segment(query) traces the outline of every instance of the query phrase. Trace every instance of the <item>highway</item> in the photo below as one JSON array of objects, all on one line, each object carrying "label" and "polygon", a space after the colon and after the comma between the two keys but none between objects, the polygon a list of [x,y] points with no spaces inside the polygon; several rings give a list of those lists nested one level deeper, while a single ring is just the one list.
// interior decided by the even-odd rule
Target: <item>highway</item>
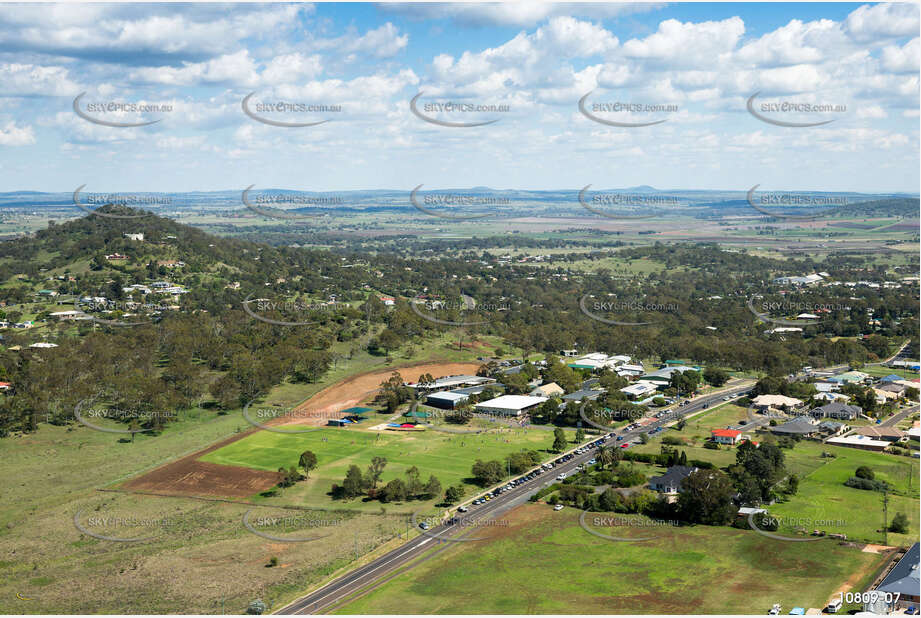
[{"label": "highway", "polygon": [[[542,474],[507,491],[478,506],[471,505],[472,499],[462,503],[469,508],[469,512],[460,516],[471,525],[440,525],[423,532],[395,549],[325,584],[316,590],[276,611],[277,614],[307,614],[322,613],[336,607],[349,597],[392,574],[398,569],[421,557],[431,550],[441,551],[453,543],[476,542],[476,521],[486,526],[503,514],[527,501],[531,495],[555,482],[557,475],[564,473],[568,476],[576,472],[577,466],[586,463],[595,456],[595,448],[590,447],[580,455],[572,454],[577,448],[549,460],[553,461],[571,453],[573,458],[557,465]],[[735,396],[750,389],[754,383],[747,382],[742,385],[731,387],[716,394],[699,397],[682,407],[673,409],[669,414],[643,427],[630,431],[615,432],[615,436],[623,436],[619,442],[615,437],[606,437],[604,444],[615,447],[657,427],[674,424],[683,417],[693,414],[722,401],[725,396]],[[473,498],[484,496],[489,491],[485,490]],[[596,441],[600,438],[594,435],[587,443]],[[527,476],[526,472],[514,478]]]}]

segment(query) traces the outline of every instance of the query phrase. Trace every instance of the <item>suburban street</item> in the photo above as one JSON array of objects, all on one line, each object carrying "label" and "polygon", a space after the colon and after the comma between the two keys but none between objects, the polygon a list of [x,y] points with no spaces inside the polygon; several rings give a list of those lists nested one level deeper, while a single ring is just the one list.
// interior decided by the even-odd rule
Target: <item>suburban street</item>
[{"label": "suburban street", "polygon": [[[322,613],[339,604],[344,600],[439,546],[443,549],[450,543],[476,541],[468,537],[477,530],[475,526],[456,527],[442,524],[432,528],[382,556],[337,578],[274,613],[281,614],[307,614]],[[499,516],[524,503],[537,491],[554,483],[557,475],[564,473],[568,476],[576,471],[577,466],[584,464],[594,457],[595,448],[588,451],[556,466],[530,481],[505,492],[483,504],[476,506],[470,504],[472,499],[486,494],[487,489],[462,504],[470,509],[465,518],[472,521],[495,520]],[[655,428],[674,424],[683,417],[696,413],[711,405],[721,403],[724,396],[735,397],[751,388],[752,384],[747,382],[710,395],[701,396],[681,408],[675,408],[666,416],[640,428],[630,431],[613,432],[618,436],[623,436],[621,441],[615,443],[615,438],[608,438],[605,443],[610,446],[619,445]],[[568,451],[549,459],[553,461],[573,451]],[[514,478],[526,476],[526,472]]]}]

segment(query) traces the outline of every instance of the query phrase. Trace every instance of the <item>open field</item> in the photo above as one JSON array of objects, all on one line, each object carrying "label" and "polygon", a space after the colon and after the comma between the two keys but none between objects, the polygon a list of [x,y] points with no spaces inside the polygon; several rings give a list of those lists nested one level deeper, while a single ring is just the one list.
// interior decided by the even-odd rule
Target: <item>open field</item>
[{"label": "open field", "polygon": [[[918,462],[905,457],[828,445],[810,441],[799,441],[793,449],[783,449],[788,472],[797,474],[800,479],[799,492],[786,501],[769,507],[771,513],[791,521],[796,518],[804,518],[802,525],[807,528],[810,521],[835,521],[844,523],[833,526],[816,526],[808,529],[824,529],[829,532],[844,533],[849,537],[866,542],[882,543],[885,539],[881,530],[883,518],[882,494],[875,492],[846,487],[844,483],[859,466],[867,466],[874,470],[877,479],[887,481],[899,495],[889,493],[889,522],[897,511],[906,513],[911,523],[911,532],[907,535],[889,534],[889,544],[909,543],[919,535],[918,502]],[[718,450],[705,449],[701,446],[680,446],[689,459],[709,461],[721,468],[735,463],[735,448],[722,447]],[[630,448],[638,452],[658,452],[660,447],[657,439],[647,444]],[[680,436],[689,431],[686,427],[684,432],[671,431],[661,434]],[[707,425],[708,414],[700,417],[702,427]],[[824,451],[836,456],[828,459],[821,456]],[[791,532],[797,525],[790,523],[785,532]]]},{"label": "open field", "polygon": [[[290,538],[316,538],[305,542],[278,542],[255,535],[243,526],[244,505],[115,493],[90,493],[57,508],[40,510],[0,529],[0,566],[5,574],[0,581],[0,613],[91,614],[228,613],[243,614],[249,601],[260,598],[269,603],[316,584],[331,571],[345,566],[355,558],[405,533],[405,516],[374,514],[297,512],[256,508],[248,521],[258,523],[261,517],[300,517],[320,525],[302,525],[302,530],[255,527],[259,531]],[[79,513],[78,522],[88,533],[119,538],[149,538],[139,542],[120,542],[95,538],[75,527],[74,516]],[[102,522],[104,517],[146,522],[142,525],[113,525]],[[270,558],[277,557],[278,566],[266,568]],[[17,592],[29,600],[17,600]]]},{"label": "open field", "polygon": [[[284,503],[324,508],[346,508],[379,511],[382,503],[362,500],[334,501],[327,495],[333,483],[341,483],[350,465],[357,465],[364,471],[375,455],[386,458],[388,462],[381,479],[383,485],[394,478],[405,478],[405,471],[415,465],[420,471],[424,482],[432,473],[440,480],[443,488],[465,482],[469,495],[477,489],[469,481],[471,467],[477,459],[503,461],[506,454],[523,449],[544,450],[552,445],[553,433],[540,430],[504,429],[477,435],[452,435],[434,431],[406,433],[364,431],[357,427],[347,429],[323,428],[308,433],[290,434],[261,431],[204,455],[202,461],[214,464],[251,467],[257,470],[274,471],[280,467],[296,465],[300,453],[308,449],[317,455],[319,465],[306,480],[284,491]],[[440,497],[426,502],[396,503],[386,507],[419,510],[440,501]],[[374,420],[361,423],[370,427]]]},{"label": "open field", "polygon": [[[124,489],[176,495],[242,497],[250,496],[271,488],[277,481],[276,472],[279,465],[269,468],[249,465],[221,468],[234,465],[227,460],[204,458],[200,456],[257,433],[279,435],[254,428],[240,415],[238,420],[248,429],[200,451],[170,462],[122,485]],[[313,401],[319,401],[318,409],[331,411],[347,408],[365,399],[371,391],[390,375],[393,368],[354,376],[321,391],[296,409],[314,409]],[[463,372],[479,365],[469,363],[428,363],[401,369],[406,379],[413,379],[426,372],[435,372],[438,376],[445,372]],[[269,395],[269,400],[274,404],[282,404],[287,400],[283,397]],[[295,455],[295,460],[285,465],[293,465],[298,462]],[[277,419],[283,423],[285,419]]]},{"label": "open field", "polygon": [[[909,545],[918,539],[919,532],[918,493],[918,463],[907,458],[834,446],[830,451],[837,455],[801,479],[798,493],[787,501],[770,507],[770,513],[785,518],[804,518],[811,521],[822,520],[841,521],[840,525],[823,527],[829,531],[847,534],[849,539],[881,543],[886,541],[891,545]],[[883,526],[883,495],[878,492],[856,489],[844,486],[844,482],[851,477],[858,466],[868,466],[873,470],[876,479],[886,481],[899,495],[889,493],[888,498],[888,522],[898,512],[906,513],[910,522],[910,533],[905,535],[889,533],[887,539],[881,530]],[[790,525],[786,530],[791,531],[794,526]]]},{"label": "open field", "polygon": [[[324,577],[407,530],[406,515],[394,513],[321,511],[342,520],[334,535],[303,543],[280,543],[256,536],[242,527],[242,516],[249,506],[225,501],[104,491],[130,479],[144,478],[144,472],[162,470],[164,463],[200,455],[202,448],[238,438],[251,427],[236,410],[223,415],[209,408],[181,412],[159,435],[136,434],[133,441],[76,424],[69,426],[41,424],[34,433],[10,435],[0,440],[0,456],[5,466],[0,488],[5,503],[0,513],[0,564],[5,572],[0,588],[0,613],[220,613],[222,598],[227,613],[243,613],[247,603],[258,597],[270,603],[319,582]],[[89,518],[106,516],[173,522],[144,542],[130,543],[98,540],[78,531],[72,519],[82,510],[80,521],[86,526]],[[217,472],[213,480],[232,496],[250,496],[263,485],[251,485],[247,479],[275,478],[272,472],[207,464]],[[323,388],[325,384],[284,384],[269,393],[273,402],[293,406]],[[381,375],[389,376],[391,370],[381,357],[358,355],[349,368],[340,363],[323,382],[335,380],[365,361],[383,364]],[[290,513],[273,507],[257,507],[252,517]],[[147,537],[116,529],[111,536],[128,538]],[[280,558],[277,568],[264,567],[272,555]],[[426,357],[445,352],[437,349],[425,351]],[[230,476],[227,471],[242,472],[247,478]],[[16,600],[17,592],[31,601]],[[315,517],[316,511],[296,511]],[[455,352],[470,358],[470,351]]]},{"label": "open field", "polygon": [[[338,610],[339,614],[484,613],[571,613],[575,611],[591,614],[646,613],[765,613],[773,603],[782,603],[785,612],[793,606],[820,607],[846,582],[855,583],[881,566],[884,556],[831,542],[789,543],[775,541],[751,531],[720,527],[653,527],[618,526],[616,535],[627,537],[655,537],[646,542],[615,542],[590,535],[578,525],[579,511],[568,508],[556,513],[544,505],[525,504],[508,515],[510,527],[490,529],[484,542],[454,544],[407,574],[402,574]],[[602,533],[613,534],[610,527],[598,527]],[[594,513],[585,519],[592,526]]]}]

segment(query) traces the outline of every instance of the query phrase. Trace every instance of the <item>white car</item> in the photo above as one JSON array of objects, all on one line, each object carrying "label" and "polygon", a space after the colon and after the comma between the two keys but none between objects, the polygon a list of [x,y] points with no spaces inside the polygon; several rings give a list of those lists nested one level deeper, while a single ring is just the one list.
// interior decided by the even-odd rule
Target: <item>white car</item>
[{"label": "white car", "polygon": [[559,511],[563,509],[564,507],[564,505],[560,504],[558,504],[554,506],[554,511]]},{"label": "white car", "polygon": [[563,480],[566,478],[566,474],[564,473],[562,473],[555,478],[558,480]]}]

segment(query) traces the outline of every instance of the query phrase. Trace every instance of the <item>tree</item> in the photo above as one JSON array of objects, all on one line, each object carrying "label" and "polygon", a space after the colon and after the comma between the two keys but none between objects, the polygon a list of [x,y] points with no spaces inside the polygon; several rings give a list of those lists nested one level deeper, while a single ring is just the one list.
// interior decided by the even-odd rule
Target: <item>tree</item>
[{"label": "tree", "polygon": [[786,493],[789,495],[794,495],[798,492],[799,482],[799,477],[795,474],[791,474],[788,479],[787,484]]},{"label": "tree", "polygon": [[856,469],[855,474],[856,477],[869,480],[874,480],[875,475],[872,469],[866,466],[861,466]]},{"label": "tree", "polygon": [[451,486],[446,490],[445,495],[445,503],[452,504],[459,502],[462,500],[464,493],[463,486]]},{"label": "tree", "polygon": [[360,468],[356,465],[352,464],[349,468],[343,483],[343,492],[345,497],[350,498],[358,496],[362,494],[365,484]]},{"label": "tree", "polygon": [[423,491],[425,496],[429,498],[439,495],[442,491],[442,487],[440,482],[434,475],[430,475],[429,481],[425,484]]},{"label": "tree", "polygon": [[708,366],[703,373],[704,380],[715,387],[719,387],[726,383],[730,376],[726,371]]},{"label": "tree", "polygon": [[578,444],[582,443],[585,439],[585,433],[584,428],[580,427],[576,429],[575,438],[575,443]]},{"label": "tree", "polygon": [[372,459],[367,471],[366,480],[371,489],[376,489],[383,471],[387,463],[386,457],[374,456]]},{"label": "tree", "polygon": [[691,522],[712,525],[725,525],[735,518],[737,510],[731,500],[736,491],[729,477],[721,471],[713,469],[702,469],[693,472],[681,482],[683,491],[678,495],[678,511],[687,520]]},{"label": "tree", "polygon": [[423,491],[423,486],[420,477],[420,471],[416,466],[412,466],[405,473],[407,478],[406,485],[407,498],[414,498],[420,495]]},{"label": "tree", "polygon": [[384,486],[381,493],[381,500],[387,502],[402,501],[406,499],[406,487],[402,480],[398,479],[393,479]]},{"label": "tree", "polygon": [[299,467],[303,469],[305,473],[305,477],[309,477],[309,472],[317,467],[318,463],[317,457],[313,452],[308,450],[303,452],[300,456],[299,461]]},{"label": "tree", "polygon": [[892,521],[889,527],[889,531],[894,533],[905,534],[908,532],[909,526],[909,522],[905,513],[897,512]]},{"label": "tree", "polygon": [[613,449],[603,444],[596,449],[595,458],[599,464],[599,468],[603,470],[606,466],[611,464],[613,460],[611,452]]},{"label": "tree", "polygon": [[502,479],[504,470],[502,464],[496,460],[485,462],[478,460],[472,465],[472,474],[477,484],[483,487],[495,484]]},{"label": "tree", "polygon": [[567,446],[567,442],[564,429],[558,427],[554,431],[554,440],[552,450],[557,453],[563,452]]}]

